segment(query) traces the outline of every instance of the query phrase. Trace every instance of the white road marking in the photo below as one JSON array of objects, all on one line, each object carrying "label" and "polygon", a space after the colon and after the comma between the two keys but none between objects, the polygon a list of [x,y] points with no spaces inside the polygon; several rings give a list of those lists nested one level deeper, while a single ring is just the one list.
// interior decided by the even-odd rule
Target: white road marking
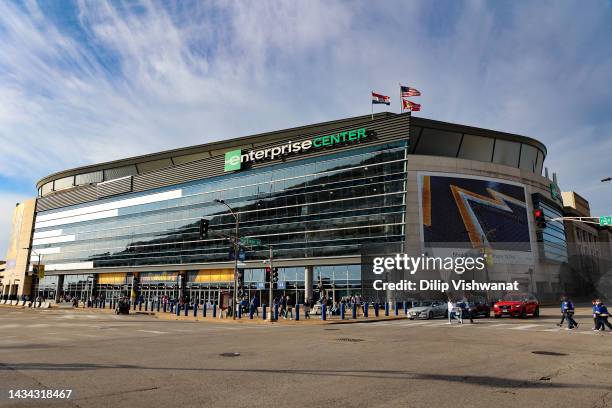
[{"label": "white road marking", "polygon": [[154,334],[168,334],[169,332],[158,331],[152,330],[144,330],[140,329],[136,331],[142,332]]},{"label": "white road marking", "polygon": [[510,330],[528,330],[532,328],[541,327],[541,325],[536,324],[533,324],[529,325],[521,325],[514,327],[508,329]]}]

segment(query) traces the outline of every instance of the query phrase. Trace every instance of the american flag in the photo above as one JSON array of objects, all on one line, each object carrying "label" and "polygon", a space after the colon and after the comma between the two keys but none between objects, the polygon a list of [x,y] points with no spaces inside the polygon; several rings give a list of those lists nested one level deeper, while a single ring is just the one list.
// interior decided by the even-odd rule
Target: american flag
[{"label": "american flag", "polygon": [[404,97],[420,96],[422,94],[417,89],[406,86],[400,85],[400,88],[401,96]]},{"label": "american flag", "polygon": [[373,92],[372,93],[372,104],[383,104],[390,105],[390,97]]},{"label": "american flag", "polygon": [[421,109],[421,105],[410,101],[405,99],[402,99],[402,106],[403,110],[412,111],[420,111]]}]

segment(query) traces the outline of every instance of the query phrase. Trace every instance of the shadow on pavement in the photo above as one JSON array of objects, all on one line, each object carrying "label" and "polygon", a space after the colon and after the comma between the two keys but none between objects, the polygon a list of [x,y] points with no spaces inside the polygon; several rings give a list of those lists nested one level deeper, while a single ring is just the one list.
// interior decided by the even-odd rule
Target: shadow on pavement
[{"label": "shadow on pavement", "polygon": [[556,388],[560,389],[571,388],[599,389],[612,390],[612,386],[592,385],[565,383],[554,383],[530,380],[520,380],[487,376],[436,374],[421,373],[399,370],[340,370],[274,369],[239,369],[203,368],[150,367],[125,364],[100,364],[78,363],[53,364],[47,363],[14,363],[8,364],[0,363],[0,370],[18,370],[81,371],[108,369],[148,370],[171,371],[185,371],[219,373],[241,373],[295,375],[326,376],[339,377],[370,378],[452,382],[498,388]]}]

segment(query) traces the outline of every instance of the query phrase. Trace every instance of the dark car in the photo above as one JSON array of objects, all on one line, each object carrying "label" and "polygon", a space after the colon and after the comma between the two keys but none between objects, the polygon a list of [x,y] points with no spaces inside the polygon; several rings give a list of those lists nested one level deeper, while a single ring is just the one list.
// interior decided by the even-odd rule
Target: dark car
[{"label": "dark car", "polygon": [[494,312],[495,318],[499,318],[503,316],[508,316],[525,318],[529,315],[535,317],[539,317],[539,303],[535,296],[528,294],[508,294],[499,301],[494,304]]},{"label": "dark car", "polygon": [[472,317],[490,317],[491,312],[491,308],[485,299],[475,299],[469,302],[469,306]]}]

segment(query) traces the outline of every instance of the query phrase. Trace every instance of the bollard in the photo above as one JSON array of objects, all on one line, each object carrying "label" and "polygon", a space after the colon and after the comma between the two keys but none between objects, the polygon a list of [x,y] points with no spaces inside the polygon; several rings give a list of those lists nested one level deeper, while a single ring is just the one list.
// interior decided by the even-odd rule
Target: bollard
[{"label": "bollard", "polygon": [[368,318],[369,306],[370,305],[366,302],[364,302],[363,307],[364,314],[364,318]]},{"label": "bollard", "polygon": [[242,307],[239,305],[238,304],[237,311],[237,318],[240,319],[241,319],[242,315]]},{"label": "bollard", "polygon": [[251,306],[249,308],[249,319],[252,320],[253,318],[254,312],[254,308],[255,307]]},{"label": "bollard", "polygon": [[185,303],[184,308],[185,306],[184,312],[184,316],[188,316],[188,310],[189,308],[187,303]]},{"label": "bollard", "polygon": [[295,320],[298,321],[300,320],[300,314],[299,316],[300,309],[299,304],[296,303],[295,310]]},{"label": "bollard", "polygon": [[408,315],[408,303],[409,302],[405,301],[403,303],[404,312],[407,317]]},{"label": "bollard", "polygon": [[379,304],[377,301],[374,305],[374,307],[375,317],[379,317]]},{"label": "bollard", "polygon": [[322,305],[321,312],[321,318],[324,322],[326,319],[326,306],[324,305]]},{"label": "bollard", "polygon": [[343,303],[341,303],[340,308],[340,316],[341,320],[344,320],[345,316],[345,304]]},{"label": "bollard", "polygon": [[157,303],[157,312],[160,312],[160,300],[158,300]]},{"label": "bollard", "polygon": [[216,318],[217,312],[217,307],[216,303],[214,304],[213,305],[213,313],[212,317],[215,318]]},{"label": "bollard", "polygon": [[207,305],[205,302],[202,306],[202,317],[205,318],[207,314]]},{"label": "bollard", "polygon": [[180,316],[180,306],[178,303],[176,306],[176,311],[175,309],[176,315],[176,316]]},{"label": "bollard", "polygon": [[196,303],[198,302],[194,303],[193,314],[194,317],[197,317],[198,303]]},{"label": "bollard", "polygon": [[389,316],[389,303],[387,300],[385,303],[385,316]]},{"label": "bollard", "polygon": [[274,304],[273,313],[273,320],[278,320],[278,304],[276,303]]},{"label": "bollard", "polygon": [[138,305],[139,311],[142,311],[142,303],[143,303],[141,299],[138,303],[139,303],[139,307]]},{"label": "bollard", "polygon": [[399,314],[398,302],[396,300],[394,303],[394,315],[396,316],[400,315]]},{"label": "bollard", "polygon": [[267,315],[266,317],[267,306],[266,304],[262,304],[262,320],[266,320]]},{"label": "bollard", "polygon": [[145,308],[145,309],[143,310],[148,311],[148,304],[149,304],[148,300],[144,302]]},{"label": "bollard", "polygon": [[357,317],[357,304],[355,303],[353,303],[352,308],[352,319],[356,319]]}]

